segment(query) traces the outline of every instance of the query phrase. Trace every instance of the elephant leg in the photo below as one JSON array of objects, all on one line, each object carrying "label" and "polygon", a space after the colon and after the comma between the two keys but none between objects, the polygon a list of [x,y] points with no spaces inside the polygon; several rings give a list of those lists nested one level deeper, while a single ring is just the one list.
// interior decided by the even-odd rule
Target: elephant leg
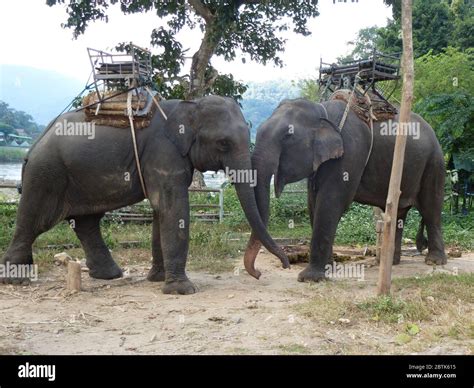
[{"label": "elephant leg", "polygon": [[[313,217],[313,233],[311,242],[310,263],[298,276],[298,281],[317,281],[325,279],[326,266],[331,260],[333,244],[338,223],[344,211],[345,205],[337,201],[331,201],[329,197],[324,201],[320,192],[318,196]],[[327,209],[331,209],[330,213]]]},{"label": "elephant leg", "polygon": [[159,212],[159,231],[165,276],[165,283],[161,290],[165,294],[193,294],[198,290],[193,283],[186,277],[185,268],[189,246],[189,203],[187,185],[170,184],[161,191],[158,200],[153,195],[150,199],[151,204],[155,212]]},{"label": "elephant leg", "polygon": [[428,240],[427,244],[428,246],[428,253],[425,259],[426,264],[433,265],[431,264],[442,265],[447,264],[447,257],[445,253],[444,245],[441,226],[441,211],[443,203],[442,196],[435,195],[432,193],[426,193],[422,192],[420,195],[418,207],[423,220],[423,222],[427,230]]},{"label": "elephant leg", "polygon": [[307,195],[308,209],[309,217],[311,228],[313,228],[313,224],[314,212],[316,196],[316,192],[313,180],[310,176],[307,181]]},{"label": "elephant leg", "polygon": [[[41,192],[33,192],[28,185],[25,185],[21,200],[18,208],[15,231],[11,242],[5,254],[0,260],[0,264],[33,265],[32,245],[38,236],[52,228],[63,219],[61,203],[60,196],[56,197],[56,193],[49,193],[48,196],[41,196]],[[6,277],[0,279],[0,283],[9,283],[13,284],[27,281],[27,279]],[[56,185],[55,189],[60,189]],[[33,198],[32,193],[36,194]]]},{"label": "elephant leg", "polygon": [[407,215],[410,208],[406,208],[404,209],[400,209],[398,210],[397,219],[397,224],[395,240],[395,247],[393,259],[393,265],[396,265],[400,263],[401,253],[402,239],[404,226]]},{"label": "elephant leg", "polygon": [[164,262],[161,244],[159,215],[158,211],[155,211],[153,216],[152,239],[152,254],[153,256],[152,267],[148,273],[147,280],[154,282],[159,282],[165,280],[165,271]]},{"label": "elephant leg", "polygon": [[420,186],[421,189],[417,199],[417,206],[422,218],[422,222],[426,228],[428,237],[428,253],[425,259],[426,264],[430,264],[442,265],[447,263],[447,257],[445,253],[441,224],[441,216],[444,200],[444,181],[445,177],[444,160],[434,161],[427,168]]},{"label": "elephant leg", "polygon": [[104,214],[96,214],[92,215],[80,216],[70,219],[74,230],[81,243],[86,255],[86,264],[89,269],[89,274],[92,278],[101,279],[113,279],[122,277],[122,271],[113,259],[108,248],[103,240],[100,229],[100,220]]},{"label": "elephant leg", "polygon": [[[313,220],[313,231],[311,241],[311,251],[309,264],[298,276],[298,281],[302,282],[311,281],[318,281],[325,278],[326,267],[332,260],[332,248],[338,224],[344,212],[351,203],[354,197],[361,177],[355,177],[350,182],[346,182],[341,179],[342,173],[338,174],[331,170],[331,166],[327,166],[326,176],[317,182],[318,191],[313,194],[315,198]],[[315,190],[315,185],[311,190]]]}]

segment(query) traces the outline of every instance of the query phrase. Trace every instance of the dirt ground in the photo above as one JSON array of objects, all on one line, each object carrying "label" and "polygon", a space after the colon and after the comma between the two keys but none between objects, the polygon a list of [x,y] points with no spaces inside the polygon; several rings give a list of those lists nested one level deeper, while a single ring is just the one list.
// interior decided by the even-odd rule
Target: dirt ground
[{"label": "dirt ground", "polygon": [[[200,272],[189,272],[189,276],[201,290],[197,294],[186,296],[162,295],[160,283],[152,283],[145,280],[149,265],[147,259],[127,267],[125,278],[111,281],[93,280],[83,271],[83,292],[77,293],[65,292],[65,268],[56,266],[40,274],[39,280],[28,286],[0,286],[0,354],[472,354],[474,348],[472,340],[433,334],[445,324],[436,316],[430,323],[420,323],[420,334],[407,343],[401,344],[394,339],[402,326],[369,321],[356,314],[339,316],[331,303],[356,303],[374,295],[379,267],[370,265],[372,258],[366,260],[365,281],[349,280],[333,280],[311,285],[296,282],[297,275],[304,265],[293,265],[290,270],[283,270],[274,257],[264,252],[259,255],[256,266],[264,273],[259,282],[246,274],[242,267],[241,259],[235,259],[235,271],[216,275]],[[394,268],[393,277],[419,276],[434,272],[432,267],[425,265],[422,256],[402,256],[402,263]],[[436,268],[438,272],[474,272],[474,252],[451,260],[442,268]],[[144,258],[150,253],[137,249],[127,249],[115,253],[121,260],[135,256]],[[315,300],[313,316],[309,317],[298,307]],[[463,314],[473,314],[473,306],[464,306]]]}]

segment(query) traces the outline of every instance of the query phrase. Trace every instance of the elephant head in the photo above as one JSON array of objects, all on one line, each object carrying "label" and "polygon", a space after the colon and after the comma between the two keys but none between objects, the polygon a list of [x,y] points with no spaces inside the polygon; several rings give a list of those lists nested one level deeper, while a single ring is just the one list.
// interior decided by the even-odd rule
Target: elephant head
[{"label": "elephant head", "polygon": [[287,256],[278,246],[269,235],[261,218],[257,207],[253,188],[257,178],[252,169],[249,147],[249,128],[238,105],[233,99],[215,96],[207,96],[193,101],[181,101],[168,117],[165,129],[165,134],[175,145],[183,157],[189,158],[193,167],[202,172],[209,170],[215,171],[223,169],[229,172],[234,172],[234,177],[251,177],[252,179],[233,181],[241,205],[254,234],[268,250],[281,259],[284,268],[290,267]]},{"label": "elephant head", "polygon": [[[272,175],[274,176],[275,195],[279,197],[283,190],[285,185],[308,177],[317,171],[320,165],[329,159],[338,158],[343,155],[343,141],[339,132],[326,115],[327,113],[324,107],[302,99],[284,101],[278,106],[269,119],[262,124],[257,133],[256,145],[252,158],[252,166],[258,172],[259,182],[255,189],[257,203],[261,217],[266,226],[269,218],[270,186]],[[254,268],[255,260],[261,245],[257,235],[252,232],[244,257],[244,264],[248,273],[258,279],[261,275],[259,271]]]}]

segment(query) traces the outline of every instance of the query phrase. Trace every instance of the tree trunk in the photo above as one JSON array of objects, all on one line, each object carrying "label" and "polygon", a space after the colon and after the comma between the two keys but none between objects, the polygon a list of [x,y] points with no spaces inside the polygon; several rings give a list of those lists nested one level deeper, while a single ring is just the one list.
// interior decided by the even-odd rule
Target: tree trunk
[{"label": "tree trunk", "polygon": [[[402,177],[404,161],[406,141],[406,134],[402,131],[398,131],[395,147],[388,194],[384,216],[384,224],[379,273],[378,286],[378,295],[390,294],[392,265],[395,248],[395,239],[397,224],[397,216],[400,193],[400,186]],[[401,127],[402,123],[408,123],[410,119],[411,109],[413,98],[413,81],[414,75],[413,52],[412,29],[412,0],[402,0],[402,24],[403,46],[403,60],[402,64],[403,76],[403,80],[402,97],[399,121]]]},{"label": "tree trunk", "polygon": [[193,55],[190,73],[190,88],[187,94],[187,99],[193,99],[201,97],[205,94],[206,87],[212,85],[212,79],[206,79],[206,71],[209,65],[211,57],[213,56],[216,45],[213,41],[212,32],[212,24],[206,24],[206,29],[205,34],[198,51]]},{"label": "tree trunk", "polygon": [[[188,93],[186,95],[186,99],[193,99],[201,97],[205,94],[206,88],[212,85],[216,75],[212,75],[209,79],[206,79],[206,70],[207,70],[218,43],[218,37],[214,34],[215,17],[209,9],[199,0],[187,0],[193,8],[197,15],[203,18],[205,22],[205,33],[198,51],[193,55],[190,73],[190,80]],[[206,187],[203,174],[195,169],[191,187],[198,188]]]}]

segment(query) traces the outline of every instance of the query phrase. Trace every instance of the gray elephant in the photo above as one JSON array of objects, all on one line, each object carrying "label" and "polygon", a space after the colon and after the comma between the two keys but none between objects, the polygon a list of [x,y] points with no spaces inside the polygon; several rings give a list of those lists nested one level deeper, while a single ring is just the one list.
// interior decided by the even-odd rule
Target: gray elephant
[{"label": "gray elephant", "polygon": [[[82,124],[86,118],[81,110],[60,115],[29,152],[22,174],[22,195],[17,214],[16,229],[11,243],[0,263],[32,264],[32,245],[36,238],[62,220],[70,220],[85,252],[90,276],[100,279],[112,279],[122,276],[122,272],[113,259],[102,238],[99,223],[105,212],[141,201],[145,197],[140,184],[129,130],[96,125],[94,136],[59,136],[54,127],[57,123]],[[209,96],[193,101],[170,100],[162,102],[162,108],[168,117],[166,121],[160,113],[155,113],[149,126],[137,132],[137,143],[150,204],[154,211],[152,247],[153,264],[147,279],[151,281],[164,281],[163,293],[190,294],[196,292],[196,287],[187,277],[185,271],[189,240],[189,218],[188,187],[191,182],[194,169],[201,171],[223,169],[251,171],[248,127],[238,105],[233,99],[214,96]],[[244,212],[252,229],[266,247],[288,265],[287,257],[269,236],[257,210],[253,187],[247,182],[235,182],[235,187]],[[4,277],[3,282],[15,282],[12,278]]]},{"label": "gray elephant", "polygon": [[[256,145],[251,161],[259,176],[259,183],[256,189],[256,199],[263,221],[267,223],[269,216],[270,181],[273,173],[276,197],[280,195],[286,184],[308,178],[308,205],[311,224],[313,229],[310,250],[310,264],[299,274],[298,281],[317,281],[325,277],[325,269],[332,257],[332,248],[337,227],[341,217],[353,201],[384,209],[388,190],[396,133],[390,126],[398,125],[398,116],[391,121],[374,123],[373,144],[370,127],[350,109],[344,128],[339,131],[339,123],[345,111],[346,102],[334,100],[319,104],[302,99],[282,101],[267,121],[262,124],[257,133]],[[410,208],[414,206],[420,212],[428,234],[426,263],[445,264],[447,260],[444,249],[441,227],[441,216],[444,194],[445,166],[442,151],[432,128],[419,116],[412,113],[408,135],[398,214],[398,225],[393,263],[399,264],[403,223]],[[257,279],[261,273],[253,266],[260,246],[257,235],[253,233],[246,249],[244,261],[247,271]],[[421,229],[416,239],[420,248],[426,240]]]}]

